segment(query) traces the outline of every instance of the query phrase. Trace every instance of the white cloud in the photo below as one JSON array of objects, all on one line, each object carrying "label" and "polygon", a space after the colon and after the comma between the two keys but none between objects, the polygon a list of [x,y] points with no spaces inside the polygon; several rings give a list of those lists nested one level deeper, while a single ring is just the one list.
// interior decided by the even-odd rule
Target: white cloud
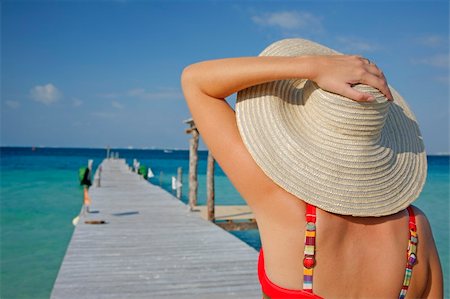
[{"label": "white cloud", "polygon": [[74,98],[72,104],[74,107],[80,107],[83,103],[84,102],[77,98]]},{"label": "white cloud", "polygon": [[32,99],[38,102],[40,102],[44,104],[49,105],[56,102],[60,99],[61,95],[61,92],[52,84],[51,83],[44,85],[40,86],[38,85],[32,88],[30,92]]},{"label": "white cloud", "polygon": [[124,107],[122,104],[117,101],[113,100],[111,104],[113,105],[111,106],[117,109],[123,109]]},{"label": "white cloud", "polygon": [[139,97],[145,94],[145,89],[141,88],[134,88],[136,89],[132,89],[128,91],[128,95],[130,96]]},{"label": "white cloud", "polygon": [[113,118],[117,115],[115,113],[99,111],[97,112],[92,112],[91,115],[95,117],[102,118]]},{"label": "white cloud", "polygon": [[134,97],[147,100],[178,100],[183,98],[183,96],[180,90],[176,89],[164,89],[156,91],[147,91],[143,88],[136,88],[128,91],[127,95],[131,97]]},{"label": "white cloud", "polygon": [[337,42],[343,46],[339,47],[341,49],[349,54],[356,54],[362,52],[371,52],[379,49],[381,47],[376,44],[359,38],[353,37],[345,37],[341,36],[336,38]]},{"label": "white cloud", "polygon": [[441,68],[449,68],[449,64],[450,60],[449,58],[449,54],[436,54],[438,55],[431,56],[424,58],[418,59],[414,59],[412,62],[416,64],[420,64]]},{"label": "white cloud", "polygon": [[448,38],[447,38],[443,36],[433,34],[431,35],[430,35],[419,37],[415,40],[420,44],[429,47],[438,47],[442,45],[447,45],[448,43]]},{"label": "white cloud", "polygon": [[18,101],[9,100],[5,101],[6,106],[7,106],[12,109],[17,109],[21,106],[19,101]]},{"label": "white cloud", "polygon": [[298,11],[279,11],[281,12],[268,13],[264,13],[257,15],[252,16],[251,19],[255,24],[266,27],[274,27],[279,28],[285,30],[307,30],[315,32],[319,32],[323,31],[322,18],[308,12]]},{"label": "white cloud", "polygon": [[98,94],[99,97],[107,99],[113,99],[117,98],[121,96],[119,93],[101,93],[103,94]]},{"label": "white cloud", "polygon": [[435,77],[435,80],[440,83],[444,83],[445,84],[450,85],[450,78],[447,74],[447,76],[441,76]]}]

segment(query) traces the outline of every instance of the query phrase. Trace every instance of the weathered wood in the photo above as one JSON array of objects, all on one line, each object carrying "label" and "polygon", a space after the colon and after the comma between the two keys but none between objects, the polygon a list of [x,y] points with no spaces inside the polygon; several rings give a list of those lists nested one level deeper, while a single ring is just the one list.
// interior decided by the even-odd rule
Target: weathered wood
[{"label": "weathered wood", "polygon": [[183,203],[162,189],[149,183],[130,171],[124,161],[109,159],[102,162],[102,188],[92,187],[89,191],[92,201],[91,210],[96,212],[82,215],[74,232],[62,264],[51,295],[51,299],[94,298],[104,299],[121,298],[175,298],[179,299],[202,298],[260,298],[261,295],[256,273],[257,253],[254,249],[212,223],[202,219],[197,213],[190,212]]},{"label": "weathered wood", "polygon": [[[221,221],[224,220],[239,220],[254,221],[255,218],[249,206],[245,205],[224,206],[220,205],[215,205],[215,220]],[[208,219],[207,210],[207,206],[196,206],[194,211],[199,211],[202,218],[206,220]]]},{"label": "weathered wood", "polygon": [[223,229],[229,231],[238,231],[249,230],[258,229],[257,223],[255,222],[240,222],[229,221],[225,222],[216,222],[216,226],[217,225]]},{"label": "weathered wood", "polygon": [[189,205],[192,210],[197,204],[198,182],[197,178],[198,160],[198,149],[199,135],[198,131],[195,129],[191,131],[192,137],[190,140],[189,157]]},{"label": "weathered wood", "polygon": [[206,184],[207,188],[207,220],[210,221],[214,221],[214,217],[215,211],[214,212],[215,202],[215,197],[214,176],[214,158],[211,152],[211,151],[208,152],[207,165],[207,180]]}]

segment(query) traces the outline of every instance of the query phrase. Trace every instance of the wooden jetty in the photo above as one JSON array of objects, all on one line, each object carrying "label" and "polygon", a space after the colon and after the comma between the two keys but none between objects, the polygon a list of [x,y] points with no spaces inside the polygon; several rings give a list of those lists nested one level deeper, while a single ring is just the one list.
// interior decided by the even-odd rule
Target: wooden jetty
[{"label": "wooden jetty", "polygon": [[256,272],[257,260],[257,251],[214,224],[201,218],[199,213],[192,213],[188,207],[164,190],[147,182],[138,175],[130,171],[124,160],[114,159],[107,159],[102,162],[101,187],[92,186],[89,191],[92,202],[89,213],[81,216],[74,232],[53,288],[51,299],[90,298],[176,298],[180,299],[195,298],[262,298]]}]

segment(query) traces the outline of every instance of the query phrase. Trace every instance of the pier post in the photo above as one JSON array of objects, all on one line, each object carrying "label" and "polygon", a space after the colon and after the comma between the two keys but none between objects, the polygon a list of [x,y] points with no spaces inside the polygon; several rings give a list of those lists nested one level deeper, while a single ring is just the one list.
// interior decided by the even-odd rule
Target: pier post
[{"label": "pier post", "polygon": [[215,198],[214,177],[214,158],[210,151],[208,152],[207,169],[207,183],[206,181],[207,189],[207,217],[208,221],[214,221],[215,219]]},{"label": "pier post", "polygon": [[191,134],[192,138],[190,139],[189,158],[189,206],[192,211],[197,204],[197,198],[198,184],[197,175],[198,157],[198,153],[199,133],[194,123],[193,119],[189,119],[184,122],[190,125],[190,126],[186,131],[187,134]]},{"label": "pier post", "polygon": [[181,199],[182,195],[182,167],[178,167],[177,172],[177,181],[178,183],[176,193],[176,197],[179,199]]},{"label": "pier post", "polygon": [[96,185],[97,187],[101,187],[101,181],[102,169],[102,165],[100,164],[97,170],[97,174],[96,172],[97,177],[93,180],[96,180]]}]

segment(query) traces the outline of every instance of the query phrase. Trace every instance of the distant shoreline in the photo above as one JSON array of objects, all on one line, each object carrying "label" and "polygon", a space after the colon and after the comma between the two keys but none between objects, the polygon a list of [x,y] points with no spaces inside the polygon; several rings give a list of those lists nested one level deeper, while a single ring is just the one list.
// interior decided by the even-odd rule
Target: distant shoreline
[{"label": "distant shoreline", "polygon": [[[0,146],[0,150],[2,148],[6,148],[10,149],[14,148],[23,149],[30,149],[34,148],[39,149],[80,149],[101,150],[105,150],[108,148],[106,147],[72,147],[46,146]],[[126,147],[108,147],[112,150],[161,150],[182,151],[187,151],[190,149],[188,148],[181,148],[159,147],[146,147],[142,148]],[[206,149],[199,149],[199,151],[209,151]]]}]

